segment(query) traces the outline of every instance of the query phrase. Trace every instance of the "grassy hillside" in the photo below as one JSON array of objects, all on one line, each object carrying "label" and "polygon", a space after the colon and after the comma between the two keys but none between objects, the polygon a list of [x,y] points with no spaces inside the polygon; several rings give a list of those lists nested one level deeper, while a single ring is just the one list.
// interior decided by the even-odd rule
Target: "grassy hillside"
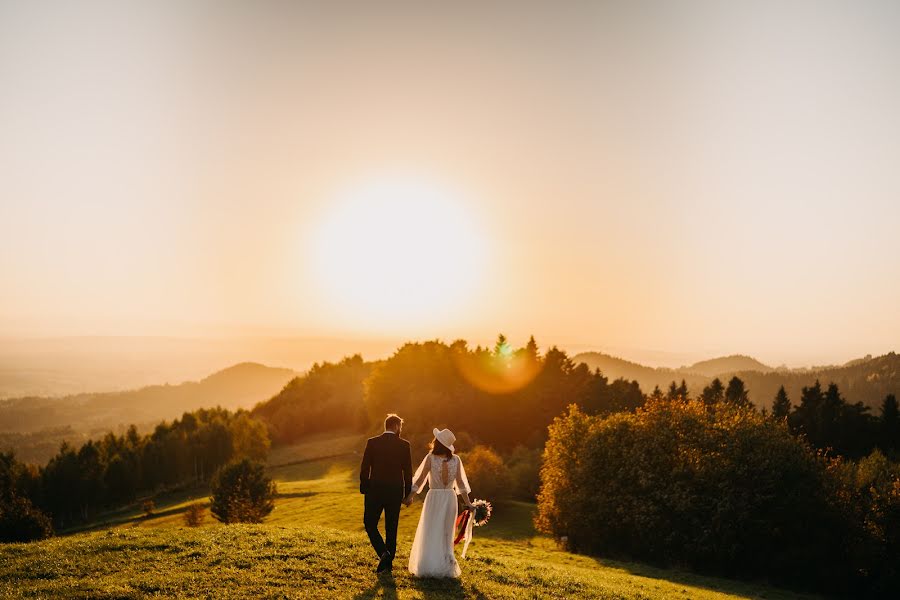
[{"label": "grassy hillside", "polygon": [[484,545],[463,563],[464,575],[460,581],[413,578],[399,567],[391,577],[372,574],[372,552],[365,535],[312,525],[300,527],[253,525],[193,529],[173,528],[108,530],[26,545],[8,545],[1,549],[0,592],[4,597],[111,598],[175,597],[246,598],[423,598],[446,599],[473,598],[705,598],[790,597],[768,590],[620,564],[605,564],[589,559],[522,547],[517,553],[514,545]]},{"label": "grassy hillside", "polygon": [[362,529],[362,497],[357,493],[355,476],[361,439],[355,435],[317,438],[273,454],[270,471],[280,484],[276,509],[262,526],[224,526],[208,518],[200,528],[183,528],[181,513],[189,502],[205,499],[203,489],[157,499],[157,515],[145,519],[135,508],[107,515],[92,531],[76,533],[38,543],[0,546],[0,594],[4,597],[132,598],[151,596],[171,597],[340,598],[642,598],[788,598],[797,596],[767,587],[570,554],[557,549],[552,541],[534,532],[531,522],[534,505],[515,502],[499,504],[491,524],[477,530],[460,582],[410,578],[404,566],[421,508],[421,501],[401,513],[398,559],[392,577],[377,577],[372,571],[376,558]]}]

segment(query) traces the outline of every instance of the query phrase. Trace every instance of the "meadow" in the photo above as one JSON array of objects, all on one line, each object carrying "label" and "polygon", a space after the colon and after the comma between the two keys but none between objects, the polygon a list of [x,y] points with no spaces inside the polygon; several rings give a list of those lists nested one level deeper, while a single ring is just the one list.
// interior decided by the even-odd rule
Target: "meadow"
[{"label": "meadow", "polygon": [[535,532],[531,521],[535,505],[521,502],[500,503],[490,524],[477,530],[459,581],[411,578],[404,565],[422,504],[418,501],[401,513],[398,556],[392,576],[377,576],[372,572],[376,559],[362,528],[362,498],[357,492],[356,471],[362,439],[356,434],[314,437],[303,443],[274,450],[269,461],[271,474],[278,483],[279,495],[274,512],[260,525],[222,525],[207,515],[201,527],[185,527],[182,513],[189,504],[208,500],[200,488],[157,498],[155,513],[148,517],[137,507],[106,514],[87,528],[63,532],[56,538],[28,544],[7,544],[0,547],[0,596],[7,598],[337,598],[434,599],[489,598],[596,598],[639,599],[674,598],[793,598],[799,595],[758,584],[734,581],[572,554],[559,550],[552,540]]}]

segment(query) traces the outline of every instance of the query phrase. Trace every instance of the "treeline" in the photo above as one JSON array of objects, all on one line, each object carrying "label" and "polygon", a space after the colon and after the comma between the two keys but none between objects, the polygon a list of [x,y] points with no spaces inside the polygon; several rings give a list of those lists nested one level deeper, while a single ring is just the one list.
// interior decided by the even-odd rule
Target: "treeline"
[{"label": "treeline", "polygon": [[[831,381],[825,389],[817,379],[814,384],[802,388],[799,405],[794,406],[784,386],[780,387],[771,403],[771,408],[763,407],[761,413],[780,421],[786,421],[792,433],[802,436],[816,449],[849,458],[862,458],[877,449],[889,456],[900,456],[900,413],[895,395],[887,394],[882,401],[878,415],[872,415],[869,407],[860,402],[851,404],[843,397],[837,384]],[[702,390],[697,399],[709,406],[724,403],[744,407],[753,407],[744,381],[734,375],[725,386],[720,379],[716,378]],[[673,381],[666,392],[662,392],[657,386],[648,397],[654,399],[691,399],[683,379],[680,385]]]},{"label": "treeline", "polygon": [[773,402],[772,415],[779,419],[785,419],[793,433],[801,434],[816,448],[827,450],[846,457],[859,458],[867,455],[877,448],[890,455],[897,455],[900,450],[900,419],[896,397],[889,393],[882,402],[879,416],[872,415],[869,408],[860,402],[852,404],[845,401],[836,383],[830,383],[825,390],[817,380],[814,385],[802,389],[800,403],[793,409],[784,387],[780,389]]},{"label": "treeline", "polygon": [[859,402],[876,412],[884,398],[890,394],[897,394],[900,389],[900,356],[895,351],[872,358],[868,357],[838,367],[821,367],[808,370],[776,371],[766,373],[756,372],[746,372],[734,373],[743,379],[752,392],[751,398],[759,408],[767,406],[780,387],[784,387],[790,395],[796,398],[801,394],[802,388],[812,386],[816,380],[835,383],[843,392],[852,404]]},{"label": "treeline", "polygon": [[[533,338],[522,348],[513,348],[501,334],[493,347],[470,348],[465,341],[408,343],[386,360],[366,363],[359,354],[335,363],[316,364],[309,372],[290,381],[280,393],[253,408],[252,415],[264,421],[275,444],[291,444],[307,435],[341,429],[368,433],[378,427],[386,412],[399,412],[406,420],[405,433],[412,438],[426,437],[433,426],[450,426],[469,443],[483,443],[507,453],[519,445],[534,449],[542,447],[547,425],[571,403],[590,415],[636,410],[648,399],[691,399],[687,381],[672,382],[666,391],[656,388],[645,396],[636,380],[608,379],[602,372],[572,360],[565,352],[554,347],[541,354]],[[894,396],[888,395],[878,416],[862,403],[847,403],[835,382],[823,388],[818,382],[803,388],[798,406],[782,406],[783,398],[762,413],[788,419],[792,432],[805,437],[817,448],[857,459],[878,448],[890,456],[900,450]],[[725,383],[716,377],[695,396],[708,405],[723,402],[752,407],[750,388],[736,375]],[[781,387],[779,397],[788,394]]]},{"label": "treeline", "polygon": [[827,457],[790,432],[784,420],[773,419],[742,403],[720,399],[708,403],[709,396],[686,401],[679,397],[651,399],[641,410],[604,417],[586,415],[575,406],[553,423],[544,454],[537,526],[573,550],[734,577],[761,578],[782,584],[840,594],[897,598],[900,593],[900,466],[887,460],[879,450],[859,462]]},{"label": "treeline", "polygon": [[533,338],[522,348],[512,348],[501,335],[493,348],[476,347],[472,349],[462,340],[448,344],[437,341],[404,344],[390,359],[377,362],[365,362],[358,356],[347,358],[339,363],[316,365],[305,375],[290,382],[281,393],[254,408],[252,414],[265,422],[275,443],[291,443],[306,435],[340,428],[369,432],[379,427],[386,412],[398,412],[405,420],[404,433],[413,438],[430,435],[432,427],[451,427],[463,439],[509,450],[521,445],[539,449],[546,439],[546,426],[572,402],[591,414],[603,414],[623,410],[633,410],[644,403],[644,396],[637,382],[621,380],[610,381],[598,371],[592,371],[584,364],[575,364],[565,352],[554,347],[541,356]]},{"label": "treeline", "polygon": [[[186,413],[179,419],[159,424],[152,433],[141,436],[133,426],[123,435],[108,434],[99,440],[91,440],[76,449],[65,443],[49,462],[41,468],[20,463],[9,452],[0,461],[0,498],[9,504],[24,501],[34,508],[50,516],[55,527],[62,528],[87,521],[101,509],[128,504],[139,496],[209,479],[219,467],[233,459],[244,457],[260,460],[266,457],[270,444],[266,427],[244,410],[232,412],[220,407]],[[4,514],[13,514],[0,506],[0,522]]]},{"label": "treeline", "polygon": [[588,352],[577,354],[572,358],[577,362],[585,362],[592,368],[598,368],[608,376],[637,380],[645,392],[657,386],[664,388],[673,380],[685,379],[692,395],[696,395],[716,377],[725,382],[735,375],[743,380],[750,391],[749,399],[760,409],[768,406],[780,387],[784,387],[790,396],[799,398],[803,387],[813,386],[816,380],[836,383],[851,404],[861,402],[875,412],[887,394],[900,395],[900,355],[894,352],[875,357],[868,356],[840,366],[822,366],[805,369],[771,368],[749,357],[741,356],[724,357],[677,369],[649,367],[600,353]]}]

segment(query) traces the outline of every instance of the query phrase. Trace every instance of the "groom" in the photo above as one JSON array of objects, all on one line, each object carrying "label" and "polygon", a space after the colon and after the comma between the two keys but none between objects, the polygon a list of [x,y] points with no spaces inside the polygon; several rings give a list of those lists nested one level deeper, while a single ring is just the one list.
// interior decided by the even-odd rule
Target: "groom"
[{"label": "groom", "polygon": [[[396,550],[398,523],[401,503],[409,506],[412,500],[407,500],[412,489],[412,471],[410,447],[409,442],[399,437],[404,420],[395,414],[387,414],[384,423],[384,432],[379,436],[371,438],[367,441],[360,469],[360,493],[365,494],[364,509],[364,526],[374,548],[380,559],[376,572],[380,573],[391,569]],[[385,515],[385,541],[377,528],[383,511]]]}]

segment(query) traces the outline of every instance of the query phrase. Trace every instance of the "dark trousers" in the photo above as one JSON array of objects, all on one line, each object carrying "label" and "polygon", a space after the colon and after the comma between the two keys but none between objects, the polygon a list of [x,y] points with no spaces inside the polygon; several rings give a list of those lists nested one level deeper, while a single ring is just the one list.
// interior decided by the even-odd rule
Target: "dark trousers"
[{"label": "dark trousers", "polygon": [[[364,526],[373,547],[380,558],[387,549],[393,558],[396,554],[398,524],[402,498],[402,488],[395,484],[385,485],[378,482],[371,482],[370,487],[364,497]],[[377,528],[383,511],[385,516],[385,540]]]}]

